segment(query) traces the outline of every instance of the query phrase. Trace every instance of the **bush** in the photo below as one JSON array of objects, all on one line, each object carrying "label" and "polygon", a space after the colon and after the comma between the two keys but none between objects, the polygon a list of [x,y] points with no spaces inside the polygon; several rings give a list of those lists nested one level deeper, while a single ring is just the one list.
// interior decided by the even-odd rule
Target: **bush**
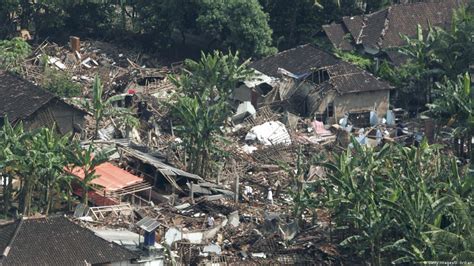
[{"label": "bush", "polygon": [[6,70],[14,72],[20,72],[22,63],[25,58],[29,56],[31,52],[31,48],[29,44],[20,38],[14,38],[10,40],[0,40],[0,69]]},{"label": "bush", "polygon": [[42,85],[43,88],[61,97],[73,97],[81,95],[81,85],[73,81],[70,75],[54,69],[47,68],[45,72],[45,76]]}]

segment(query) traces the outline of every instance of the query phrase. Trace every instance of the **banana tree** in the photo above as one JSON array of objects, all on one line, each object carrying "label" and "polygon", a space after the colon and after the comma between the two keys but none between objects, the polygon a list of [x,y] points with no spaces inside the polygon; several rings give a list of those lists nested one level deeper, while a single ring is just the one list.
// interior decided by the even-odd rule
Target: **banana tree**
[{"label": "banana tree", "polygon": [[189,157],[185,162],[189,171],[205,176],[211,173],[213,162],[219,157],[219,151],[217,143],[223,135],[221,130],[230,114],[230,106],[227,102],[230,94],[240,81],[244,80],[252,75],[252,71],[248,67],[249,62],[239,63],[238,53],[234,54],[224,54],[216,50],[213,54],[202,54],[200,61],[186,60],[184,73],[178,77],[171,75],[171,80],[180,90],[174,102],[169,104],[177,126],[176,131],[183,140],[186,153]]},{"label": "banana tree", "polygon": [[469,145],[471,145],[471,152],[470,156],[471,160],[474,158],[471,140],[474,134],[474,92],[471,88],[471,82],[469,73],[464,73],[466,74],[458,76],[456,80],[450,80],[446,77],[443,82],[436,83],[436,88],[435,92],[437,97],[433,104],[428,105],[430,114],[447,123],[447,125],[455,128],[453,135],[454,138],[462,140],[460,145],[464,145],[465,141]]},{"label": "banana tree", "polygon": [[18,177],[18,171],[19,163],[16,159],[16,154],[25,154],[25,148],[22,144],[24,133],[23,127],[21,123],[14,127],[9,123],[8,117],[6,117],[3,125],[0,131],[0,167],[1,177],[3,181],[3,203],[4,215],[7,216],[12,203],[14,191],[13,184],[14,179]]},{"label": "banana tree", "polygon": [[92,186],[92,181],[98,177],[96,174],[96,167],[103,163],[107,161],[109,157],[114,151],[113,149],[109,150],[105,150],[97,151],[92,142],[87,149],[83,148],[79,145],[72,149],[72,151],[68,153],[68,160],[71,164],[69,165],[70,173],[72,169],[78,168],[82,171],[83,178],[76,178],[77,182],[78,182],[82,189],[82,200],[83,204],[88,204],[88,195],[89,191]]},{"label": "banana tree", "polygon": [[116,106],[116,102],[124,100],[125,96],[121,95],[116,95],[104,100],[104,93],[103,86],[101,82],[99,77],[96,75],[94,80],[92,92],[93,93],[91,101],[83,101],[82,104],[86,109],[93,113],[95,121],[95,125],[94,138],[97,138],[100,126],[104,119],[108,118],[117,120],[118,126],[123,126],[127,129],[137,126],[139,123],[138,118],[135,117],[131,111],[127,108],[120,107]]},{"label": "banana tree", "polygon": [[52,208],[54,194],[59,195],[62,189],[58,184],[63,184],[60,179],[64,172],[64,168],[67,164],[67,159],[65,151],[69,149],[70,143],[70,135],[61,136],[55,132],[55,129],[42,128],[38,133],[33,136],[29,149],[37,151],[39,156],[38,158],[42,160],[41,167],[37,169],[38,174],[42,188],[44,196],[43,202],[45,203],[45,214],[47,215]]}]

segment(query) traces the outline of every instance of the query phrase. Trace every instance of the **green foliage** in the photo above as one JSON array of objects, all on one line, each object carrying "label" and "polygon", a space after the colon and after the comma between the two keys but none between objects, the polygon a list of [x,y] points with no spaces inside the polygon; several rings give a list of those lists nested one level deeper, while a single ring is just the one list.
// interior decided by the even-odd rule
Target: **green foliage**
[{"label": "green foliage", "polygon": [[177,135],[183,139],[185,151],[188,156],[186,161],[188,170],[197,174],[207,177],[213,173],[213,161],[219,161],[220,152],[218,144],[222,134],[221,130],[230,112],[230,108],[228,104],[228,97],[239,81],[245,80],[252,72],[247,68],[248,60],[240,65],[238,54],[224,54],[217,51],[212,54],[202,54],[200,61],[186,60],[184,73],[178,77],[171,77],[173,82],[181,90],[176,102],[171,105],[173,117],[177,120],[176,125]]},{"label": "green foliage", "polygon": [[415,97],[421,98],[420,103],[431,103],[432,90],[436,81],[441,81],[446,77],[451,80],[456,80],[458,75],[462,75],[468,71],[474,57],[474,16],[471,11],[462,8],[455,12],[453,17],[452,28],[447,31],[437,27],[431,27],[426,35],[419,26],[418,33],[416,38],[410,38],[403,36],[407,42],[407,46],[401,48],[399,51],[408,56],[408,61],[405,65],[394,67],[383,64],[378,72],[378,75],[390,81],[401,90],[402,95],[405,100],[413,99]]},{"label": "green foliage", "polygon": [[240,63],[239,53],[231,53],[225,54],[219,51],[215,51],[209,54],[201,53],[201,57],[199,61],[189,60],[185,60],[185,73],[178,77],[171,76],[172,81],[177,87],[181,88],[183,92],[186,96],[195,97],[208,101],[212,101],[217,98],[223,99],[227,99],[230,94],[240,81],[247,79],[254,72],[248,68],[249,60]]},{"label": "green foliage", "polygon": [[92,186],[91,182],[98,177],[95,173],[96,167],[105,162],[108,161],[109,156],[115,151],[114,149],[97,151],[94,146],[94,143],[91,143],[88,148],[83,148],[79,145],[76,145],[73,150],[73,152],[69,152],[68,155],[70,164],[67,166],[70,168],[80,168],[85,178],[82,179],[78,178],[77,180],[82,188],[82,198],[83,204],[88,205],[88,197],[89,191]]},{"label": "green foliage", "polygon": [[257,0],[233,0],[229,1],[219,0],[202,0],[200,7],[200,12],[196,20],[200,30],[222,44],[222,45],[241,52],[244,57],[248,57],[252,56],[258,58],[276,53],[276,49],[272,47],[272,31],[268,25],[268,15],[264,12]]},{"label": "green foliage", "polygon": [[322,30],[322,26],[331,22],[340,20],[342,16],[357,15],[364,11],[359,7],[358,1],[354,0],[337,1],[331,0],[323,0],[319,1],[311,0],[287,1],[283,0],[260,0],[264,10],[270,15],[269,23],[273,33],[274,44],[281,50],[291,48],[297,45],[312,42],[317,34]]},{"label": "green foliage", "polygon": [[94,80],[92,91],[92,99],[82,101],[81,104],[94,115],[95,123],[95,130],[94,137],[97,138],[100,126],[104,119],[108,118],[114,120],[117,125],[121,128],[129,129],[135,127],[139,125],[139,121],[137,117],[127,108],[117,106],[116,102],[124,100],[125,96],[121,95],[116,95],[104,100],[103,91],[103,86],[98,76],[96,76]]},{"label": "green foliage", "polygon": [[320,197],[321,207],[327,208],[331,211],[338,230],[345,235],[345,239],[339,244],[359,258],[368,259],[375,265],[406,262],[414,263],[428,260],[451,261],[463,258],[472,260],[472,241],[474,234],[473,213],[474,215],[472,176],[461,176],[454,159],[445,158],[438,152],[439,146],[429,146],[425,141],[417,148],[412,148],[388,145],[378,151],[360,145],[353,139],[353,149],[340,154],[334,154],[335,159],[328,163],[321,163],[328,169],[328,179],[321,184],[326,194]]},{"label": "green foliage", "polygon": [[[6,215],[14,200],[19,202],[19,209],[21,213],[28,215],[35,211],[40,211],[47,214],[53,205],[53,198],[59,198],[69,188],[67,179],[63,174],[64,167],[68,164],[68,159],[66,155],[71,149],[71,145],[70,136],[59,136],[54,129],[45,128],[32,132],[24,132],[21,124],[14,127],[9,123],[7,119],[0,131],[0,169],[8,185],[4,195],[5,213]],[[14,179],[20,179],[18,190],[11,185]]]},{"label": "green foliage", "polygon": [[[20,212],[26,216],[38,212],[47,214],[52,210],[55,201],[61,202],[66,199],[70,208],[70,202],[72,198],[72,189],[71,182],[76,181],[83,187],[83,201],[87,203],[87,192],[91,185],[91,181],[96,178],[95,171],[96,166],[106,161],[113,150],[101,151],[96,151],[92,143],[87,149],[83,148],[78,141],[71,141],[71,135],[60,136],[56,133],[56,129],[43,128],[30,132],[25,132],[21,123],[12,127],[7,118],[0,130],[0,169],[4,182],[3,199],[4,215],[8,214],[14,202],[18,202]],[[78,166],[85,174],[85,178],[81,179],[75,176],[71,176],[66,170]],[[20,186],[17,188],[12,185],[15,178]]]},{"label": "green foliage", "polygon": [[72,81],[72,77],[67,73],[50,68],[46,68],[44,75],[44,78],[42,82],[42,88],[43,88],[61,97],[75,97],[81,95],[81,86],[79,83]]},{"label": "green foliage", "polygon": [[450,126],[454,127],[453,137],[471,139],[474,134],[474,93],[471,87],[471,80],[468,72],[463,75],[458,76],[457,80],[453,81],[446,78],[441,82],[436,83],[434,92],[436,97],[433,103],[428,105],[428,113],[439,120],[446,123]]},{"label": "green foliage", "polygon": [[344,61],[348,62],[357,66],[363,69],[371,71],[374,67],[374,65],[373,61],[369,58],[359,54],[352,52],[337,51],[336,50],[335,55],[342,59]]},{"label": "green foliage", "polygon": [[30,45],[20,38],[14,38],[10,40],[0,40],[0,69],[16,72],[21,72],[21,65],[26,58],[31,54],[31,49]]}]

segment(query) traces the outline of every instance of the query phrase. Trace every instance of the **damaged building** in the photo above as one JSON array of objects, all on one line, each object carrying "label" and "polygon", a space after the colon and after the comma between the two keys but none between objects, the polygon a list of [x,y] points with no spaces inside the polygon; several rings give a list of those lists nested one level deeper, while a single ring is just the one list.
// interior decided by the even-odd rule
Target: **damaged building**
[{"label": "damaged building", "polygon": [[404,62],[406,57],[393,49],[405,45],[405,40],[403,36],[416,37],[418,26],[419,25],[426,35],[430,27],[434,26],[448,29],[451,23],[454,10],[469,2],[465,0],[445,0],[443,1],[434,1],[394,5],[387,8],[370,14],[348,17],[343,17],[342,23],[335,23],[323,26],[323,29],[326,35],[335,48],[344,51],[359,51],[367,54],[381,56],[385,57],[395,64],[398,65]]},{"label": "damaged building", "polygon": [[278,104],[283,107],[304,116],[314,116],[319,120],[328,123],[334,123],[347,114],[354,113],[363,113],[375,111],[378,117],[384,117],[389,109],[390,92],[392,88],[389,84],[377,78],[370,73],[354,65],[341,60],[330,54],[312,45],[308,44],[281,52],[277,54],[252,63],[251,67],[264,75],[279,80],[265,96],[266,100],[258,102],[257,106],[268,104],[273,105]]},{"label": "damaged building", "polygon": [[13,124],[23,122],[25,129],[30,130],[39,128],[56,126],[59,133],[64,134],[69,132],[80,133],[84,127],[86,112],[78,108],[67,103],[53,94],[16,75],[0,71],[0,124],[3,124],[6,117]]}]

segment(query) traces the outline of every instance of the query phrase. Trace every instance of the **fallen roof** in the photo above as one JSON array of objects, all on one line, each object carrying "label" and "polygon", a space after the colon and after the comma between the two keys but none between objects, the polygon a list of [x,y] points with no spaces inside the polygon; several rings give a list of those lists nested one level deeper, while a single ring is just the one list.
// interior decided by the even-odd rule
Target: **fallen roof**
[{"label": "fallen roof", "polygon": [[12,122],[28,117],[55,98],[55,95],[47,91],[20,77],[4,71],[0,71],[0,117],[8,116],[8,119]]},{"label": "fallen roof", "polygon": [[[102,264],[127,261],[138,258],[138,255],[114,243],[109,242],[96,235],[91,231],[72,222],[65,217],[58,216],[52,217],[32,218],[20,220],[7,225],[0,226],[0,246],[1,250],[0,257],[0,265],[71,265]],[[12,227],[15,229],[12,235]]]},{"label": "fallen roof", "polygon": [[[342,41],[341,37],[350,34],[355,43],[364,45],[364,47],[374,49],[384,49],[394,47],[399,47],[405,44],[401,35],[413,37],[417,35],[417,25],[419,25],[425,30],[429,29],[429,25],[446,28],[450,25],[453,12],[453,10],[468,2],[467,0],[446,0],[442,1],[435,1],[393,5],[385,9],[370,14],[351,17],[344,17],[342,24],[330,24],[323,27],[328,37],[335,47],[340,47]],[[336,35],[334,33],[335,25],[339,25],[338,30],[344,30],[344,34],[340,32]]]},{"label": "fallen roof", "polygon": [[[352,64],[346,62],[312,45],[307,44],[280,53],[276,55],[265,58],[254,63],[251,66],[262,72],[267,71],[268,73],[263,72],[269,75],[279,68],[284,68],[293,73],[297,72],[298,74],[309,73],[321,69],[327,70],[330,78],[328,82],[337,92],[341,94],[392,89],[388,83],[377,78],[372,74]],[[295,64],[300,61],[302,64]]]},{"label": "fallen roof", "polygon": [[141,161],[142,162],[151,165],[164,176],[169,183],[178,190],[182,191],[181,187],[177,184],[174,176],[180,176],[184,177],[198,181],[204,181],[204,179],[198,175],[187,172],[171,166],[164,163],[155,157],[149,154],[141,152],[137,150],[121,146],[118,148],[125,153],[123,155],[127,155]]},{"label": "fallen roof", "polygon": [[[120,190],[135,184],[141,183],[144,181],[143,178],[134,175],[121,168],[114,165],[108,162],[104,162],[106,163],[101,164],[95,168],[95,173],[98,177],[92,180],[91,183],[104,189],[105,191],[110,192]],[[70,173],[82,179],[84,178],[84,172],[79,166],[71,170]]]}]

